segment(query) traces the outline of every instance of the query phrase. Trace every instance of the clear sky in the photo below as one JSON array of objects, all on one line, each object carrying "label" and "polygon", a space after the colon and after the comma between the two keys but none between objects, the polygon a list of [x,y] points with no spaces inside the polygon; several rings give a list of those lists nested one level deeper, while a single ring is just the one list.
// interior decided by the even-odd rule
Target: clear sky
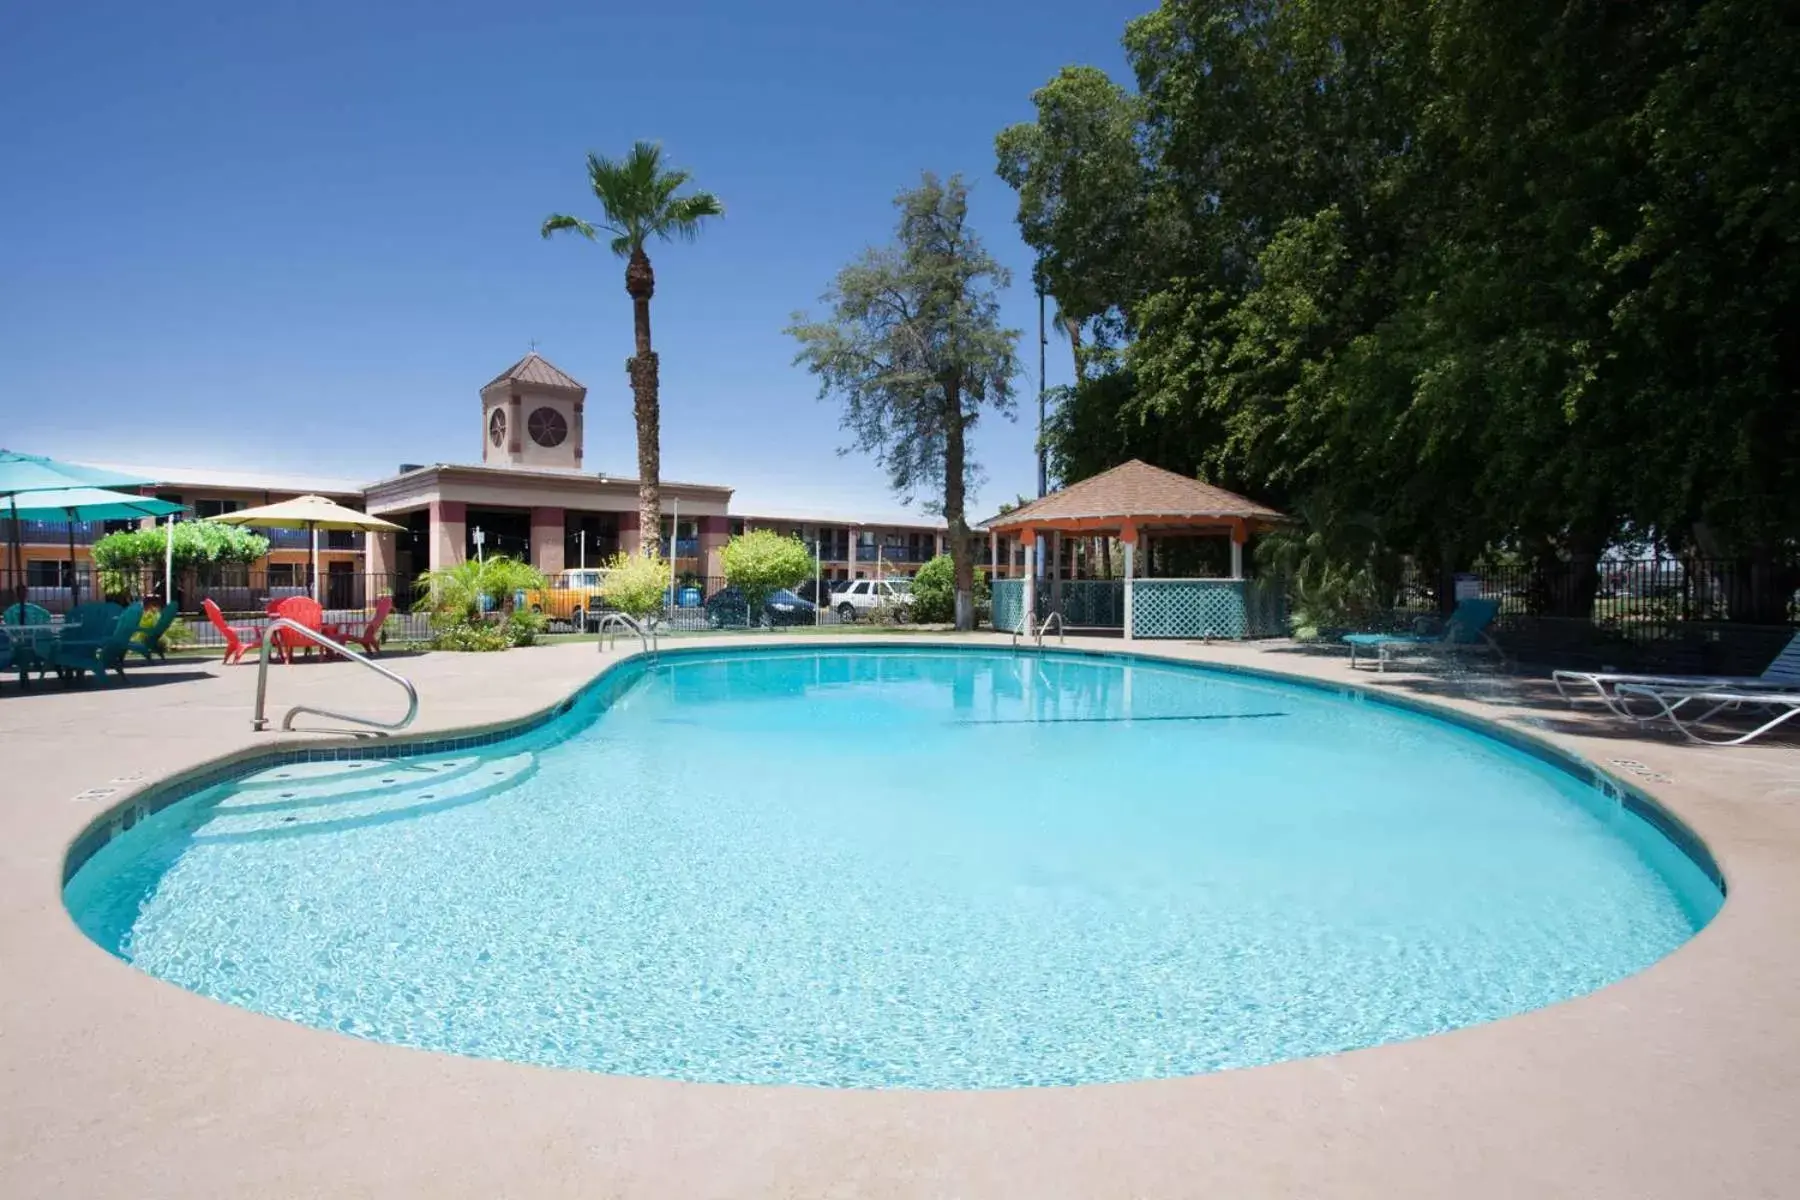
[{"label": "clear sky", "polygon": [[[579,239],[540,240],[537,226],[554,209],[597,215],[582,165],[587,150],[620,155],[635,138],[655,139],[729,210],[696,244],[652,248],[659,284],[652,315],[662,371],[664,477],[735,485],[740,512],[770,506],[892,511],[897,508],[872,462],[835,453],[846,440],[781,330],[861,248],[892,235],[891,197],[926,168],[973,182],[973,223],[1015,277],[1004,315],[1021,333],[1020,423],[989,422],[974,442],[988,477],[971,518],[1035,486],[1036,308],[1010,190],[993,173],[995,132],[1032,114],[1028,95],[1064,63],[1093,62],[1125,78],[1119,35],[1149,0],[835,2],[515,5],[455,2],[189,4],[176,2],[10,4],[0,16],[0,289],[0,446],[76,459],[381,477],[403,462],[479,460],[479,387],[538,341],[540,352],[588,386],[587,465],[598,471],[636,470],[625,360],[631,349],[630,309],[618,260]],[[1050,385],[1069,379],[1068,347],[1051,333]]]}]

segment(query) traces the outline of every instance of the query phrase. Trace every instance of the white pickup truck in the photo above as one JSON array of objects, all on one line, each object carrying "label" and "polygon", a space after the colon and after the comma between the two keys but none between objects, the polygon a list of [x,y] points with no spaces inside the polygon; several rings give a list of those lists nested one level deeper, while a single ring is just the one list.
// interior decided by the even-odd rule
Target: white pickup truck
[{"label": "white pickup truck", "polygon": [[898,609],[903,615],[910,605],[910,581],[874,580],[863,579],[850,582],[840,589],[833,592],[830,598],[830,605],[842,621],[849,622],[870,614],[877,608],[883,606]]}]

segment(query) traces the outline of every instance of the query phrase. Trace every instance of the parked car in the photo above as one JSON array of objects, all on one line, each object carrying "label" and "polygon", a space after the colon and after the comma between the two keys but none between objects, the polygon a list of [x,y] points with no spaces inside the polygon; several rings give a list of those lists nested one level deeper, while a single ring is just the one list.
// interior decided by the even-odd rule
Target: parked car
[{"label": "parked car", "polygon": [[591,630],[597,627],[600,615],[610,608],[599,592],[607,572],[600,568],[566,570],[551,576],[549,589],[527,591],[523,597],[531,611],[544,613],[551,621],[565,623],[576,631]]},{"label": "parked car", "polygon": [[[759,624],[766,627],[815,624],[817,607],[791,590],[783,589],[770,594],[765,601]],[[748,604],[740,590],[734,587],[725,587],[706,599],[705,605],[708,626],[712,628],[745,627]]]},{"label": "parked car", "polygon": [[897,609],[904,615],[910,608],[910,581],[862,579],[851,582],[847,587],[832,594],[831,603],[842,620],[848,622],[871,614],[879,607],[885,606]]},{"label": "parked car", "polygon": [[828,601],[833,593],[848,586],[849,580],[806,580],[794,591],[803,599],[816,605],[822,605]]}]

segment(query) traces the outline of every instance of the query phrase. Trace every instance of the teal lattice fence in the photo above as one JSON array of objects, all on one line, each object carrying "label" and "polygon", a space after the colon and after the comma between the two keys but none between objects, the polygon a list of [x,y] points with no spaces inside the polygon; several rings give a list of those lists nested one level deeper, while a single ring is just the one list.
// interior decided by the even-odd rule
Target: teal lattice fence
[{"label": "teal lattice fence", "polygon": [[991,619],[993,629],[1002,632],[1017,632],[1022,628],[1024,612],[1024,579],[1019,579],[994,580],[991,585]]},{"label": "teal lattice fence", "polygon": [[1249,638],[1286,637],[1289,633],[1286,581],[1279,579],[1253,579],[1246,582],[1246,630],[1244,636]]},{"label": "teal lattice fence", "polygon": [[[1066,580],[1061,583],[1060,611],[1067,627],[1123,629],[1123,582],[1099,580]],[[1040,581],[1036,599],[1037,617],[1041,621],[1057,608],[1055,589],[1049,581]]]},{"label": "teal lattice fence", "polygon": [[1240,639],[1251,635],[1252,624],[1246,610],[1247,581],[1223,579],[1195,579],[1173,580],[1137,580],[1134,585],[1133,635],[1140,638],[1201,638]]}]

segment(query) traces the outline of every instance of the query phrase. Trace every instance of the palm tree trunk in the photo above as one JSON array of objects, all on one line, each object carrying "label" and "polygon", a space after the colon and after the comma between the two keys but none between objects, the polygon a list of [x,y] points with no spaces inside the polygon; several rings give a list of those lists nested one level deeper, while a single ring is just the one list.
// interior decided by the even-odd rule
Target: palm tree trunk
[{"label": "palm tree trunk", "polygon": [[660,423],[658,360],[651,343],[650,302],[654,292],[654,272],[641,247],[634,250],[626,268],[626,288],[633,301],[634,331],[634,355],[626,365],[633,393],[638,449],[640,554],[654,556],[660,543]]},{"label": "palm tree trunk", "polygon": [[1082,377],[1081,335],[1081,322],[1063,315],[1062,319],[1071,347],[1075,379],[1078,384]]}]

